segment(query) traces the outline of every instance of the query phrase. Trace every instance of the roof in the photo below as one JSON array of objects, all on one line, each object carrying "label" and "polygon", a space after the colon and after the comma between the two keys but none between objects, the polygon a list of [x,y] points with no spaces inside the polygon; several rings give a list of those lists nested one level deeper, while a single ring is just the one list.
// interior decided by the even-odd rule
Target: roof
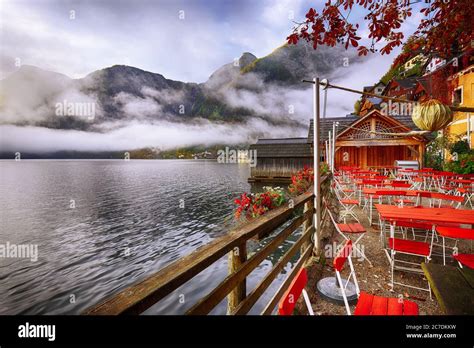
[{"label": "roof", "polygon": [[[333,122],[337,122],[340,124],[337,128],[337,134],[341,133],[344,130],[353,123],[362,118],[356,115],[355,115],[349,115],[345,117],[330,118],[322,119],[320,125],[321,137],[321,141],[328,140],[328,132],[333,130]],[[410,115],[391,115],[387,116],[394,119],[411,130],[418,131],[420,130],[414,123]],[[312,120],[311,122],[310,128],[312,125]]]},{"label": "roof", "polygon": [[392,87],[395,83],[399,85],[403,88],[406,89],[410,89],[415,87],[417,83],[417,78],[415,77],[409,77],[411,78],[399,79],[394,79],[390,80],[383,90],[382,95],[387,95],[387,93]]},{"label": "roof", "polygon": [[308,139],[306,137],[302,137],[300,138],[287,138],[267,139],[258,139],[256,144],[259,145],[263,145],[270,144],[274,145],[283,144],[306,144]]},{"label": "roof", "polygon": [[[288,157],[292,158],[303,157],[311,157],[313,156],[311,148],[311,144],[306,142],[308,140],[305,138],[300,138],[305,140],[303,143],[259,143],[251,145],[250,148],[252,150],[257,150],[257,158],[281,158]],[[279,138],[274,140],[280,140]]]},{"label": "roof", "polygon": [[367,97],[369,98],[364,98],[363,101],[362,105],[360,106],[359,115],[360,116],[364,115],[370,111],[371,110],[375,109],[380,110],[382,109],[382,105],[383,99],[375,97]]},{"label": "roof", "polygon": [[407,88],[411,88],[415,86],[417,81],[416,82],[416,78],[408,78],[404,79],[394,79],[396,83],[400,85],[402,87],[406,89]]},{"label": "roof", "polygon": [[395,116],[390,116],[395,119],[412,130],[414,131],[418,131],[422,130],[418,128],[414,123],[412,119],[411,115],[393,115]]},{"label": "roof", "polygon": [[383,102],[383,99],[382,98],[374,97],[367,97],[366,100],[370,101],[373,105],[377,105]]},{"label": "roof", "polygon": [[421,77],[422,78],[418,78],[417,81],[422,87],[426,92],[427,94],[431,94],[432,91],[431,86],[432,84],[429,78]]},{"label": "roof", "polygon": [[[357,116],[352,114],[345,117],[326,118],[320,120],[320,127],[321,141],[324,141],[328,139],[328,132],[330,131],[332,132],[334,122],[340,123],[336,130],[340,131],[346,128],[352,123],[361,118]],[[308,141],[313,142],[313,119],[310,122],[310,127]]]},{"label": "roof", "polygon": [[[390,129],[394,132],[398,132],[403,133],[414,129],[411,128],[400,120],[392,116],[385,115],[379,111],[373,110],[362,117],[359,117],[357,121],[354,122],[349,126],[353,127],[357,126],[361,123],[363,123],[367,120],[373,117],[379,117],[390,123],[391,125]],[[347,128],[338,132],[338,138],[347,132],[350,132],[351,128]]]}]

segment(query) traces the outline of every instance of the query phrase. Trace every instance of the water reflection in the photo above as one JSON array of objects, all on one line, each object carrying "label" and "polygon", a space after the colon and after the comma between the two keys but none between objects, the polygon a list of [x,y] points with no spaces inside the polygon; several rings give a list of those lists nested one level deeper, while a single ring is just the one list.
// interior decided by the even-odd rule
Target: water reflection
[{"label": "water reflection", "polygon": [[[156,161],[0,161],[0,243],[37,244],[39,253],[37,263],[26,259],[0,258],[0,314],[77,314],[106,297],[158,270],[182,256],[224,234],[232,225],[233,201],[240,193],[250,191],[248,164],[219,164],[213,161],[166,160]],[[204,272],[190,281],[151,309],[146,314],[181,314],[227,275],[227,256]],[[273,265],[281,252],[279,251],[261,264],[247,281],[250,290]],[[225,314],[225,301],[212,312]],[[261,306],[259,302],[252,311],[256,313]],[[273,290],[279,285],[275,282]]]}]

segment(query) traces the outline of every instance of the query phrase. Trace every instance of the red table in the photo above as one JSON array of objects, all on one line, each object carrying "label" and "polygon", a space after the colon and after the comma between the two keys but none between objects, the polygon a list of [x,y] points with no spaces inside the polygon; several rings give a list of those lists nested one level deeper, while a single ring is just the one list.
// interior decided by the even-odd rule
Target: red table
[{"label": "red table", "polygon": [[[392,190],[396,192],[405,191],[407,196],[416,196],[420,193],[426,192],[429,193],[434,193],[431,191],[416,190],[412,190],[405,188],[385,189],[387,188],[363,188],[362,191],[363,194],[371,195],[375,195],[377,191],[388,191]],[[386,185],[389,186],[389,185],[390,184]]]},{"label": "red table", "polygon": [[[374,195],[379,191],[388,191],[386,192],[393,190],[395,196],[399,196],[401,192],[405,192],[404,196],[413,197],[417,197],[419,193],[424,192],[428,192],[430,191],[412,190],[411,190],[404,188],[387,189],[381,188],[363,188],[361,191],[362,194],[370,196],[369,197],[369,221],[370,225],[372,225],[373,219],[372,209],[373,201],[373,195]],[[384,194],[385,197],[389,194]]]},{"label": "red table", "polygon": [[[446,208],[432,208],[416,206],[418,207],[408,207],[406,206],[402,207],[390,205],[376,204],[375,207],[380,215],[381,220],[394,220],[417,221],[427,222],[433,225],[436,225],[440,223],[444,223],[463,224],[474,225],[474,210]],[[383,226],[381,229],[381,239],[382,237]]]},{"label": "red table", "polygon": [[466,209],[440,208],[416,207],[402,207],[390,205],[376,204],[375,206],[381,218],[388,220],[393,219],[397,220],[420,221],[425,221],[435,225],[438,223],[446,223],[465,224],[474,225],[474,210]]},{"label": "red table", "polygon": [[474,180],[468,179],[453,179],[455,180],[451,180],[456,183],[469,185],[474,184]]}]

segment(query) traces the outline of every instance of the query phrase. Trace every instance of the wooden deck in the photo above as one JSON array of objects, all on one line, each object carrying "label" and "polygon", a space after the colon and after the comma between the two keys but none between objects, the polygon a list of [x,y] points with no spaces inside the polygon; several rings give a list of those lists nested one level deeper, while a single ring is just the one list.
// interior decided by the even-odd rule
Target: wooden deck
[{"label": "wooden deck", "polygon": [[474,270],[466,268],[461,269],[456,267],[432,263],[423,263],[422,266],[424,273],[431,285],[431,287],[444,314],[451,315],[474,315]]}]

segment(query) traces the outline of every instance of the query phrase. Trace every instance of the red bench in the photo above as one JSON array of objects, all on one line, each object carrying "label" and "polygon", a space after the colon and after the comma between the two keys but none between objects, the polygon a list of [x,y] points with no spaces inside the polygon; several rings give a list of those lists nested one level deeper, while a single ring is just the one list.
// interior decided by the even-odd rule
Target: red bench
[{"label": "red bench", "polygon": [[442,237],[443,259],[443,263],[446,264],[446,253],[445,251],[446,247],[445,242],[445,238],[455,239],[456,240],[463,239],[470,240],[474,240],[474,229],[470,229],[457,227],[453,227],[437,226],[435,231]]}]

